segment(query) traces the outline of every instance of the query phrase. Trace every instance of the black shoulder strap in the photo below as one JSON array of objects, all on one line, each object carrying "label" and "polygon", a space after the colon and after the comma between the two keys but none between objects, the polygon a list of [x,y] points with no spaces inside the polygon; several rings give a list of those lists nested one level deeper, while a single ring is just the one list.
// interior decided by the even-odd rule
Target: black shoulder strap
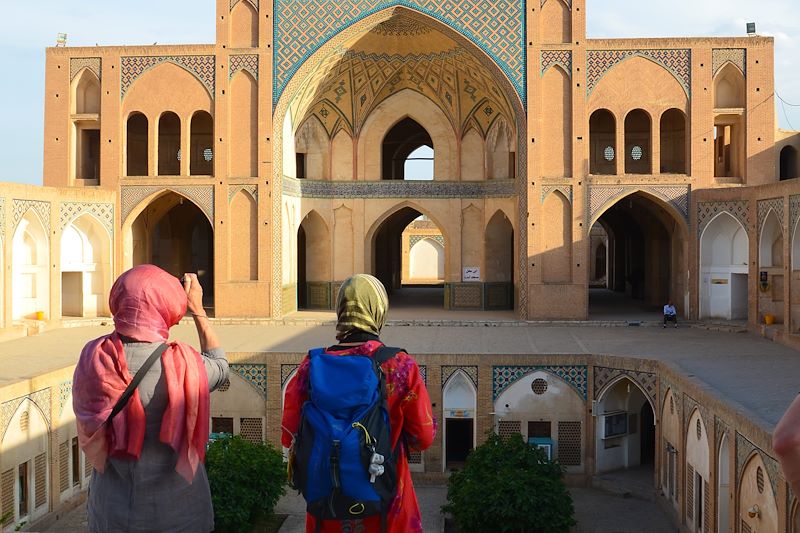
[{"label": "black shoulder strap", "polygon": [[136,373],[118,401],[107,419],[105,423],[110,423],[116,415],[123,410],[132,395],[148,371],[167,349],[168,345],[165,343],[159,346],[149,357]]},{"label": "black shoulder strap", "polygon": [[378,366],[391,359],[401,352],[406,352],[406,350],[402,348],[392,347],[386,346],[382,346],[377,350],[373,356]]}]

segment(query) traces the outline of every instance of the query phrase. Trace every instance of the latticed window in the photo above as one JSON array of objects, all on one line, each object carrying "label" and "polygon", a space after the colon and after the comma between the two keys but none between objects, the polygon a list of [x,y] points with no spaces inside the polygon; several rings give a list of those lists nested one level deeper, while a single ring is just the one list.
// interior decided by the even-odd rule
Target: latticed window
[{"label": "latticed window", "polygon": [[244,439],[257,444],[263,443],[263,429],[262,418],[240,418],[240,434]]},{"label": "latticed window", "polygon": [[419,465],[422,464],[423,460],[422,452],[418,451],[411,451],[410,453],[409,451],[409,456],[408,460],[409,464]]},{"label": "latticed window", "polygon": [[708,482],[704,482],[703,487],[704,510],[703,523],[703,531],[711,531],[711,525],[710,488]]},{"label": "latticed window", "polygon": [[36,509],[47,503],[47,467],[46,454],[43,453],[35,457],[34,464],[34,468],[35,484],[34,488],[35,498],[34,504]]},{"label": "latticed window", "polygon": [[501,420],[498,425],[498,435],[502,438],[507,438],[515,434],[521,434],[521,421],[509,421]]},{"label": "latticed window", "polygon": [[578,466],[582,463],[581,442],[581,421],[576,421],[572,422],[568,421],[558,421],[558,439],[557,443],[558,449],[557,456],[560,463],[566,466]]},{"label": "latticed window", "polygon": [[85,455],[86,454],[82,454],[84,459],[84,474],[85,478],[87,481],[91,478],[93,470],[93,466],[92,464]]},{"label": "latticed window", "polygon": [[751,527],[746,521],[742,519],[741,524],[741,533],[752,533],[752,531]]},{"label": "latticed window", "polygon": [[687,464],[687,471],[686,486],[687,484],[686,508],[687,518],[693,522],[694,520],[694,470],[693,466]]},{"label": "latticed window", "polygon": [[59,452],[58,456],[59,460],[59,487],[61,492],[63,492],[70,488],[69,477],[69,441],[66,441],[59,444]]},{"label": "latticed window", "polygon": [[12,523],[14,519],[14,470],[10,469],[0,474],[0,516],[7,516],[6,520],[1,523],[0,525],[5,526]]}]

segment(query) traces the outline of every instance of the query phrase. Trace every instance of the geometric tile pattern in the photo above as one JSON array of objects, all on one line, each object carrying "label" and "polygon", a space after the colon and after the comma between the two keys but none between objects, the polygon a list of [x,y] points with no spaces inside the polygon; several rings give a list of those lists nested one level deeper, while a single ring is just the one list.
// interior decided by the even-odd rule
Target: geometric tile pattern
[{"label": "geometric tile pattern", "polygon": [[502,438],[507,438],[517,434],[521,434],[521,421],[500,420],[498,426],[498,435]]},{"label": "geometric tile pattern", "polygon": [[121,186],[121,206],[122,212],[121,221],[124,222],[133,209],[144,199],[156,192],[169,190],[181,195],[193,201],[208,217],[210,221],[214,222],[214,186],[209,186],[200,185],[196,186],[163,187],[157,186]]},{"label": "geometric tile pattern", "polygon": [[340,198],[344,199],[357,198],[486,198],[490,197],[509,198],[516,194],[515,180],[493,180],[482,182],[409,181],[393,180],[340,182],[336,181],[306,180],[284,177],[282,181],[284,195],[307,198]]},{"label": "geometric tile pattern", "polygon": [[572,366],[493,366],[493,402],[508,388],[514,383],[520,379],[534,372],[543,371],[550,373],[560,378],[576,390],[585,400],[587,397],[587,367],[584,365],[576,365]]},{"label": "geometric tile pattern", "polygon": [[263,418],[240,418],[240,436],[245,439],[255,444],[263,444]]},{"label": "geometric tile pattern", "polygon": [[763,451],[744,436],[736,431],[736,469],[737,479],[741,477],[744,468],[747,461],[753,452],[757,452],[760,456],[766,467],[770,478],[770,482],[773,490],[773,494],[777,496],[778,479],[782,479],[777,461]]},{"label": "geometric tile pattern", "polygon": [[61,204],[60,211],[60,229],[63,231],[68,224],[76,219],[81,215],[88,213],[92,215],[103,225],[111,236],[114,232],[114,204],[104,203],[67,202]]},{"label": "geometric tile pattern", "polygon": [[34,464],[34,479],[35,507],[38,508],[47,503],[47,486],[46,482],[47,472],[47,466],[46,453],[41,453],[35,457]]},{"label": "geometric tile pattern", "polygon": [[13,199],[13,228],[16,228],[20,221],[28,211],[29,209],[33,209],[39,216],[40,220],[44,227],[48,236],[50,235],[51,227],[50,219],[51,209],[51,204],[45,201],[23,200]]},{"label": "geometric tile pattern", "polygon": [[26,396],[19,397],[5,402],[0,407],[0,441],[1,443],[6,430],[13,416],[22,402],[28,399],[36,405],[44,416],[48,427],[51,426],[51,417],[50,388],[37,391]]},{"label": "geometric tile pattern", "polygon": [[729,201],[727,202],[698,202],[697,227],[698,236],[702,233],[705,228],[719,213],[726,212],[738,220],[746,231],[750,226],[749,202],[745,201]]},{"label": "geometric tile pattern", "polygon": [[242,185],[230,185],[228,189],[228,197],[229,203],[233,198],[239,191],[244,191],[248,194],[257,202],[258,198],[258,185],[252,184],[246,184]]},{"label": "geometric tile pattern", "polygon": [[549,194],[557,191],[559,192],[572,203],[573,199],[572,186],[570,185],[543,185],[541,191],[541,203],[543,203]]},{"label": "geometric tile pattern", "polygon": [[409,249],[413,248],[414,245],[423,240],[428,239],[432,240],[438,243],[442,246],[445,246],[444,236],[440,235],[413,235],[409,237]]},{"label": "geometric tile pattern", "polygon": [[477,390],[478,384],[478,366],[441,366],[441,384],[443,389],[444,387],[451,376],[457,371],[461,371],[468,376]]},{"label": "geometric tile pattern", "polygon": [[596,399],[607,384],[615,380],[620,376],[625,376],[635,382],[648,396],[654,405],[658,405],[657,394],[657,375],[653,373],[625,370],[603,367],[594,367],[594,394]]},{"label": "geometric tile pattern", "polygon": [[283,388],[290,377],[296,371],[299,366],[298,364],[281,364],[281,387]]},{"label": "geometric tile pattern", "polygon": [[83,69],[86,68],[95,74],[99,81],[101,78],[101,58],[94,57],[92,58],[70,58],[70,81],[74,80],[75,76]]},{"label": "geometric tile pattern", "polygon": [[420,376],[425,384],[427,385],[427,366],[425,365],[418,365],[419,369]]},{"label": "geometric tile pattern", "polygon": [[587,55],[587,98],[602,78],[612,67],[629,58],[637,56],[651,60],[667,69],[677,80],[682,85],[688,97],[691,93],[691,51],[687,49],[663,49],[659,50],[645,49],[635,50],[588,50]]},{"label": "geometric tile pattern", "polygon": [[757,203],[758,231],[760,236],[766,217],[771,209],[777,217],[780,224],[781,231],[783,232],[784,224],[784,205],[783,198],[774,198],[770,199],[760,200]]},{"label": "geometric tile pattern", "polygon": [[59,384],[59,418],[68,399],[72,393],[72,380],[68,381],[64,381]]},{"label": "geometric tile pattern", "polygon": [[580,421],[558,421],[558,437],[557,441],[558,449],[558,460],[562,465],[569,466],[578,466],[582,463],[581,442],[581,427],[582,425]]},{"label": "geometric tile pattern", "polygon": [[[561,0],[571,9],[572,6],[571,1],[573,0]],[[543,7],[547,0],[540,0],[540,7]]]},{"label": "geometric tile pattern", "polygon": [[683,216],[684,220],[689,224],[689,211],[691,191],[691,185],[663,186],[604,186],[592,185],[590,189],[589,202],[589,219],[593,220],[606,207],[634,191],[640,191],[651,194],[663,200],[670,205]]},{"label": "geometric tile pattern", "polygon": [[733,63],[746,77],[746,49],[742,48],[727,48],[723,49],[712,49],[712,76],[716,76],[717,72],[727,63]]},{"label": "geometric tile pattern", "polygon": [[[794,234],[798,219],[800,219],[800,195],[793,195],[789,197],[790,209],[790,217],[791,223],[789,227],[790,234]],[[0,230],[2,230],[2,221],[0,218]],[[0,209],[3,207],[0,203]]]},{"label": "geometric tile pattern", "polygon": [[38,406],[44,416],[49,428],[51,419],[51,388],[39,390],[27,396],[32,402]]},{"label": "geometric tile pattern", "polygon": [[571,78],[572,74],[572,52],[569,50],[543,50],[540,57],[541,65],[541,75],[543,76],[549,68],[555,65],[560,65]]},{"label": "geometric tile pattern", "polygon": [[[247,1],[254,7],[257,12],[259,8],[259,0],[245,0]],[[235,6],[241,0],[230,0],[230,10],[232,10]]]},{"label": "geometric tile pattern", "polygon": [[525,102],[525,55],[524,36],[525,20],[524,3],[518,0],[498,0],[491,2],[479,0],[275,0],[274,5],[275,14],[274,33],[274,102],[278,100],[288,82],[299,68],[312,54],[340,31],[373,14],[393,6],[403,6],[424,13],[451,27],[480,48],[495,61],[508,77],[521,97]]},{"label": "geometric tile pattern", "polygon": [[235,372],[252,386],[265,400],[267,393],[267,368],[265,364],[230,364],[230,369]]},{"label": "geometric tile pattern", "polygon": [[215,75],[216,63],[214,55],[196,56],[149,56],[121,57],[121,98],[123,98],[127,91],[138,78],[147,71],[165,62],[172,63],[184,69],[198,79],[208,91],[211,97],[214,98],[215,92]]},{"label": "geometric tile pattern", "polygon": [[242,70],[249,72],[253,76],[255,80],[258,80],[259,70],[259,56],[254,54],[249,54],[245,55],[230,55],[229,76],[231,80],[236,73]]}]

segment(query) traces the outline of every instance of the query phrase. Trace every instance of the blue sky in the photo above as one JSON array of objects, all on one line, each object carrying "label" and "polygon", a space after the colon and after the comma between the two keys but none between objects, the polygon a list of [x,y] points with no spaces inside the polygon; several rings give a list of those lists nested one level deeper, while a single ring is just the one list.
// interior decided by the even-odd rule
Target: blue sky
[{"label": "blue sky", "polygon": [[[137,44],[179,44],[210,43],[214,41],[215,2],[211,0],[139,0],[135,2],[100,2],[96,0],[42,0],[35,2],[13,2],[5,6],[7,16],[5,26],[0,34],[0,70],[4,73],[0,91],[0,102],[4,102],[5,127],[0,130],[0,143],[4,148],[5,160],[0,168],[0,181],[41,183],[44,85],[44,48],[54,44],[57,32],[67,32],[70,46]],[[745,34],[745,22],[755,21],[760,34],[774,36],[776,48],[776,91],[788,102],[800,105],[800,2],[793,0],[654,0],[647,2],[632,2],[628,0],[587,0],[588,37],[736,36]],[[780,127],[800,128],[800,107],[787,107],[788,120],[779,104],[777,111]]]}]

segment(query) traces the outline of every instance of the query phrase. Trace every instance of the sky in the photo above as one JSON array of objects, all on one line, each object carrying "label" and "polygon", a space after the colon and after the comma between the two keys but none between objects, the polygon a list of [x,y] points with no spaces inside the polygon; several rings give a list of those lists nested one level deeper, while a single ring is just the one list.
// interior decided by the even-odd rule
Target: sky
[{"label": "sky", "polygon": [[[0,168],[0,181],[40,184],[42,180],[42,155],[45,47],[53,45],[58,32],[67,33],[69,46],[177,44],[213,43],[215,36],[215,0],[138,0],[134,2],[101,2],[97,0],[41,0],[34,2],[10,2],[4,7],[6,14],[4,27],[0,34],[0,70],[3,74],[0,96],[6,126],[0,129],[0,145],[4,147],[5,159]],[[746,22],[756,22],[758,34],[775,37],[775,61],[776,93],[795,107],[786,106],[786,115],[778,100],[776,112],[781,128],[800,129],[800,2],[792,0],[652,0],[645,2],[626,0],[587,0],[588,38],[703,36],[744,36]]]}]

